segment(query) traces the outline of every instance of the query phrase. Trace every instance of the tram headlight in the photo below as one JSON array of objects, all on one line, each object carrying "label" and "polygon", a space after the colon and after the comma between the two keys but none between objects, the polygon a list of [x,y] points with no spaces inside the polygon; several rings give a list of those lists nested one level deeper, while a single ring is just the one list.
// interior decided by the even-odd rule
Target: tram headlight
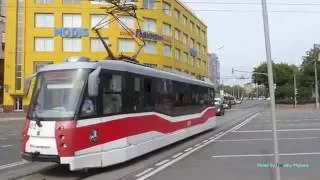
[{"label": "tram headlight", "polygon": [[60,135],[60,139],[63,140],[65,139],[65,136],[64,135]]},{"label": "tram headlight", "polygon": [[67,148],[67,145],[64,143],[63,143],[60,145],[64,148]]}]

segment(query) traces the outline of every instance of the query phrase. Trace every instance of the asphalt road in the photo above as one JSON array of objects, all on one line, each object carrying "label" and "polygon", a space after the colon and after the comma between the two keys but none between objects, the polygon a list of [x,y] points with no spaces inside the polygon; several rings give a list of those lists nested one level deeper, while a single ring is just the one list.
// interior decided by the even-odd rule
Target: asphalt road
[{"label": "asphalt road", "polygon": [[[237,134],[241,134],[247,136],[256,132],[247,133],[233,132],[225,133],[246,123],[247,120],[252,120],[236,131],[248,131],[244,128],[252,122],[261,117],[261,123],[265,123],[263,117],[268,117],[260,115],[252,119],[252,115],[262,111],[266,110],[268,106],[266,102],[248,101],[240,105],[234,106],[232,110],[227,112],[226,116],[218,117],[217,122],[218,126],[215,130],[206,132],[162,149],[148,154],[129,162],[114,166],[100,169],[91,169],[87,172],[83,171],[75,172],[69,172],[67,167],[49,163],[26,163],[21,160],[19,154],[19,137],[22,121],[18,121],[0,122],[0,138],[4,138],[0,141],[0,179],[38,180],[65,179],[69,180],[78,179],[116,180],[121,179],[140,179],[147,176],[153,179],[211,179],[219,174],[231,169],[222,158],[211,158],[215,155],[226,154],[233,150],[236,154],[240,153],[246,149],[255,148],[255,146],[250,144],[244,145],[241,143],[222,142],[218,141],[230,136],[242,137]],[[270,147],[268,152],[272,152],[272,144],[264,140],[262,146]],[[251,168],[252,163],[248,163],[246,168]],[[171,164],[170,168],[163,167],[169,164]],[[238,163],[231,163],[230,165],[235,165]],[[267,131],[263,134],[270,134]],[[240,162],[239,168],[242,162]]]}]

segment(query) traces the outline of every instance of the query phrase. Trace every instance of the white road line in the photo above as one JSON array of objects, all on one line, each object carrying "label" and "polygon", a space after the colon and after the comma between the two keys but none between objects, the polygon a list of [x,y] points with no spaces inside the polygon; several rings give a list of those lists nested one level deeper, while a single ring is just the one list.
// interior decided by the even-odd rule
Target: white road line
[{"label": "white road line", "polygon": [[170,161],[171,160],[168,159],[164,160],[154,165],[159,166],[160,166]]},{"label": "white road line", "polygon": [[[225,132],[221,132],[216,135],[215,136],[215,137],[219,136]],[[213,138],[212,137],[212,139],[213,139]]]},{"label": "white road line", "polygon": [[[174,159],[178,157],[184,153],[179,153],[172,156],[173,159],[174,157]],[[199,145],[200,145],[200,144],[199,143]]]},{"label": "white road line", "polygon": [[[218,140],[215,142],[236,142],[251,141],[271,141],[274,139],[263,138],[259,139],[255,139],[254,138],[250,139],[243,139],[227,140]],[[278,138],[278,140],[305,140],[320,139],[320,137],[306,137],[302,138]]]},{"label": "white road line", "polygon": [[[320,131],[320,129],[279,129],[276,131],[281,132],[285,132],[300,131]],[[243,133],[258,132],[272,132],[272,130],[249,130],[247,131],[234,131],[231,133]]]},{"label": "white road line", "polygon": [[8,168],[17,166],[22,165],[28,163],[25,161],[18,161],[20,162],[9,163],[11,164],[2,165],[0,166],[0,170],[7,169]]},{"label": "white road line", "polygon": [[200,146],[200,144],[196,144],[196,145],[193,146],[196,147]]},{"label": "white road line", "polygon": [[258,115],[258,113],[254,115],[247,119],[243,122],[236,126],[234,130],[231,132],[233,132],[239,129],[243,126],[247,124],[248,123]]},{"label": "white road line", "polygon": [[[240,155],[240,154],[238,155],[222,155],[212,156],[212,158],[228,158],[245,157],[259,157],[274,156],[274,154],[244,154]],[[281,156],[293,156],[310,155],[320,155],[320,152],[315,152],[311,153],[288,153],[278,154]]]},{"label": "white road line", "polygon": [[190,148],[183,150],[186,152],[187,152],[193,149],[193,148],[190,147]]},{"label": "white road line", "polygon": [[209,138],[210,140],[215,138],[213,137],[215,136],[213,136]]},{"label": "white road line", "polygon": [[150,168],[136,175],[135,177],[139,177],[153,170],[153,168]]},{"label": "white road line", "polygon": [[0,137],[0,140],[7,140],[9,138],[6,138]]},{"label": "white road line", "polygon": [[6,134],[9,136],[16,136],[18,134],[13,133],[11,134]]},{"label": "white road line", "polygon": [[[224,132],[218,136],[217,136],[213,139],[204,144],[201,145],[180,156],[165,164],[161,166],[160,166],[153,171],[141,177],[136,179],[137,180],[144,180],[154,175],[170,166],[175,163],[179,161],[188,156],[194,152],[202,148],[227,134],[230,132],[234,131],[237,128],[241,128],[238,126],[244,123],[242,123],[232,128],[225,132]],[[253,117],[255,117],[260,113],[256,113],[256,114],[252,116],[246,120],[243,122],[245,122],[249,119]]]},{"label": "white road line", "polygon": [[1,148],[13,147],[12,146],[14,145],[2,145]]},{"label": "white road line", "polygon": [[202,143],[205,143],[209,141],[210,140],[206,140],[202,141]]}]

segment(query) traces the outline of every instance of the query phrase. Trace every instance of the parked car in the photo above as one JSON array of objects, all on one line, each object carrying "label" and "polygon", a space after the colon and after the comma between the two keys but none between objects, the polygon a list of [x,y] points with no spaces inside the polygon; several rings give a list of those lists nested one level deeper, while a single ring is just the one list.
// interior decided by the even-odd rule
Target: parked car
[{"label": "parked car", "polygon": [[215,98],[215,106],[217,110],[217,115],[220,116],[224,115],[225,113],[225,108],[223,103],[222,102],[221,98]]}]

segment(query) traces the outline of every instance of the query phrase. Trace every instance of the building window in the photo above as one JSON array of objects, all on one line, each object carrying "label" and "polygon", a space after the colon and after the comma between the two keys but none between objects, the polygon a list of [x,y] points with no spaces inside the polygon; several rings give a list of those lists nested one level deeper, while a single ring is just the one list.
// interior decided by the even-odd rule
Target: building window
[{"label": "building window", "polygon": [[152,19],[144,18],[143,24],[144,26],[144,30],[148,32],[156,32],[156,21]]},{"label": "building window", "polygon": [[180,31],[177,29],[175,29],[175,40],[179,40],[180,35]]},{"label": "building window", "polygon": [[202,31],[201,38],[202,36],[202,40],[205,40],[205,31]]},{"label": "building window", "polygon": [[170,9],[171,5],[169,3],[163,2],[163,14],[168,15],[170,15]]},{"label": "building window", "polygon": [[82,0],[63,0],[63,3],[66,4],[80,4],[80,1]]},{"label": "building window", "polygon": [[16,65],[16,69],[15,73],[16,71],[15,77],[16,81],[15,88],[17,90],[21,90],[22,78],[22,64],[20,63]]},{"label": "building window", "polygon": [[50,52],[54,51],[54,47],[53,38],[42,38],[38,37],[38,39],[36,36],[35,41],[35,51],[38,52]]},{"label": "building window", "polygon": [[166,45],[166,43],[163,47],[163,55],[169,57],[171,57],[171,46],[170,45]]},{"label": "building window", "polygon": [[194,29],[194,24],[191,20],[190,22],[190,29],[193,33]]},{"label": "building window", "polygon": [[35,0],[35,3],[38,4],[51,4],[53,0]]},{"label": "building window", "polygon": [[23,104],[22,97],[21,96],[17,96],[16,98],[15,96],[15,105],[14,110],[17,111],[23,111]]},{"label": "building window", "polygon": [[143,47],[144,53],[155,54],[156,54],[156,42],[154,41],[145,41],[145,46]]},{"label": "building window", "polygon": [[[106,50],[103,44],[99,38],[91,38],[90,42],[90,46],[91,52],[105,52]],[[104,40],[106,43],[107,45],[108,43],[108,39],[104,39]]]},{"label": "building window", "polygon": [[70,28],[80,28],[82,27],[82,23],[81,16],[80,14],[63,14],[63,27]]},{"label": "building window", "polygon": [[143,3],[143,7],[147,9],[154,9],[155,4],[155,0],[144,0]]},{"label": "building window", "polygon": [[185,16],[183,16],[183,22],[182,20],[184,26],[185,25],[187,24],[187,17]]},{"label": "building window", "polygon": [[195,40],[191,38],[190,44],[190,48],[194,48],[195,45],[193,44],[195,44]]},{"label": "building window", "polygon": [[204,46],[203,45],[202,50],[203,55],[207,54],[206,53],[206,47]]},{"label": "building window", "polygon": [[63,38],[63,51],[66,52],[81,52],[82,48],[82,43],[81,38]]},{"label": "building window", "polygon": [[175,59],[180,60],[180,50],[179,49],[175,49]]},{"label": "building window", "polygon": [[96,26],[100,28],[105,28],[109,27],[107,17],[106,15],[90,15],[90,18],[91,28],[96,27]]},{"label": "building window", "polygon": [[186,46],[187,42],[187,38],[188,40],[187,34],[183,33],[182,40],[183,44],[185,44]]},{"label": "building window", "polygon": [[186,64],[188,61],[188,53],[186,52],[184,52],[183,56],[183,60]]},{"label": "building window", "polygon": [[[135,25],[134,20],[134,18],[130,16],[123,16],[119,17],[119,20],[126,26],[131,29],[134,29]],[[122,28],[124,28],[120,25],[119,23],[119,27]]]},{"label": "building window", "polygon": [[119,48],[119,52],[134,52],[135,50],[135,45],[134,40],[130,39],[119,39],[118,42],[119,47],[117,48]]},{"label": "building window", "polygon": [[191,55],[191,61],[190,63],[193,67],[195,64],[195,57],[192,57]]},{"label": "building window", "polygon": [[169,36],[171,36],[171,25],[164,23],[163,26],[163,34]]},{"label": "building window", "polygon": [[174,9],[173,14],[174,19],[178,21],[179,20],[180,12],[176,9]]},{"label": "building window", "polygon": [[35,14],[35,27],[38,28],[50,28],[54,27],[54,18],[53,14],[42,14],[39,13]]},{"label": "building window", "polygon": [[201,27],[197,26],[196,31],[196,35],[198,35],[199,37],[200,33],[200,28]]}]

